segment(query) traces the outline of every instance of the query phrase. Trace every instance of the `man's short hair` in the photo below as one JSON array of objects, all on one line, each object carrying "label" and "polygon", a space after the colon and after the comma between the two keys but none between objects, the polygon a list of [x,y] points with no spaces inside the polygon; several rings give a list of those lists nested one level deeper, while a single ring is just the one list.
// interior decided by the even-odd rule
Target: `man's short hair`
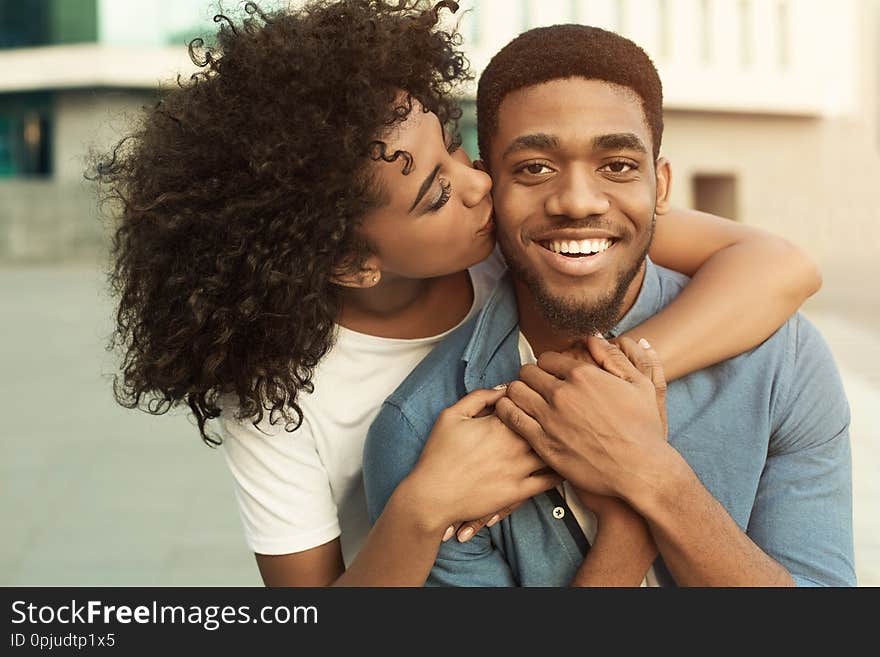
[{"label": "man's short hair", "polygon": [[498,127],[498,109],[507,95],[520,89],[558,79],[577,77],[608,82],[628,88],[640,97],[644,115],[652,137],[654,158],[659,155],[663,129],[662,102],[662,86],[657,70],[645,52],[633,42],[617,34],[594,26],[567,24],[532,29],[517,36],[494,56],[480,77],[477,96],[478,141],[481,157],[488,163],[490,143]]}]

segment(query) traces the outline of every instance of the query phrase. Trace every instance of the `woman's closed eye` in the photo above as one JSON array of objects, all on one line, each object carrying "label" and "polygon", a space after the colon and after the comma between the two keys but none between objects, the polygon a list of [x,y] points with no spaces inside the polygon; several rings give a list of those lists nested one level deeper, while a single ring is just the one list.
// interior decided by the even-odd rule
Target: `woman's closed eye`
[{"label": "woman's closed eye", "polygon": [[442,178],[438,178],[439,186],[434,198],[429,207],[429,212],[435,212],[442,208],[448,201],[451,195],[452,187],[451,182],[450,182]]}]

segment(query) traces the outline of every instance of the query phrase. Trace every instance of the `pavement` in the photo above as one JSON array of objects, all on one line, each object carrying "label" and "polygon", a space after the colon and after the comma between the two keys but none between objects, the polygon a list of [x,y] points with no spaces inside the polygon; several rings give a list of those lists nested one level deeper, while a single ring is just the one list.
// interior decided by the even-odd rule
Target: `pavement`
[{"label": "pavement", "polygon": [[[245,545],[229,479],[221,453],[204,445],[183,411],[157,417],[121,408],[112,399],[111,386],[114,358],[103,349],[112,327],[112,307],[104,291],[104,277],[98,265],[0,267],[0,322],[5,332],[0,344],[0,493],[0,519],[5,533],[0,545],[0,586],[259,586],[261,582],[252,555]],[[834,295],[833,284],[804,310],[823,332],[837,359],[851,405],[854,496],[854,523],[859,585],[880,587],[880,313],[854,313],[847,294]]]}]

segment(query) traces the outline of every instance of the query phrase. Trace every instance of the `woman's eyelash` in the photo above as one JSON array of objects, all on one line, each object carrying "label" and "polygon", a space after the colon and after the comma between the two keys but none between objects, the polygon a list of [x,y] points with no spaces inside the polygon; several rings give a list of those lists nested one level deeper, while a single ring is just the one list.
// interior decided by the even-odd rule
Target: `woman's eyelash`
[{"label": "woman's eyelash", "polygon": [[443,207],[448,201],[451,195],[451,190],[452,188],[451,183],[441,178],[439,181],[441,189],[441,193],[438,199],[431,206],[431,211],[436,211]]}]

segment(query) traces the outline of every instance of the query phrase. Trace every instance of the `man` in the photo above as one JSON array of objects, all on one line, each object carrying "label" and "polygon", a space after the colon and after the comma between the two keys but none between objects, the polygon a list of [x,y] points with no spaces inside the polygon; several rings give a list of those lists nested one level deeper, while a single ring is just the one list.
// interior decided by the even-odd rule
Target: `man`
[{"label": "man", "polygon": [[[797,314],[757,349],[671,383],[666,394],[668,443],[664,424],[662,375],[647,342],[615,345],[593,333],[613,338],[658,312],[682,291],[686,278],[656,266],[646,257],[656,216],[666,211],[671,165],[659,155],[662,132],[662,90],[656,70],[644,52],[623,37],[592,27],[570,25],[536,29],[519,36],[494,57],[479,81],[478,102],[480,150],[493,181],[498,240],[510,269],[477,319],[440,344],[385,403],[366,440],[364,472],[370,515],[376,518],[396,485],[413,467],[439,413],[469,391],[512,382],[495,408],[500,420],[528,440],[543,461],[567,480],[563,488],[531,498],[509,517],[480,531],[469,543],[444,542],[428,583],[459,585],[637,584],[646,575],[647,584],[716,585],[854,585],[848,405],[830,352],[812,325]],[[584,340],[590,354],[579,357],[559,353]]]}]

